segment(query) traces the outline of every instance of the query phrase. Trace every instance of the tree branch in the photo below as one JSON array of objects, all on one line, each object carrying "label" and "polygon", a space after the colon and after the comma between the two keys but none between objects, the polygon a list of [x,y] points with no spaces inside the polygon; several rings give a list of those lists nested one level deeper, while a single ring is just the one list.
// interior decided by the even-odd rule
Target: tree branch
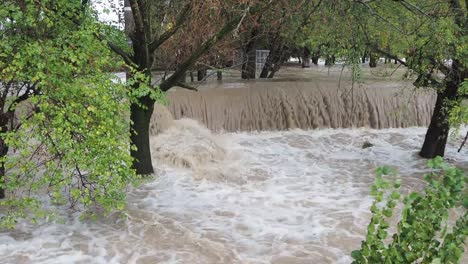
[{"label": "tree branch", "polygon": [[110,49],[121,57],[127,65],[132,67],[137,68],[137,66],[130,56],[118,46],[110,42],[107,43],[107,44]]},{"label": "tree branch", "polygon": [[166,41],[174,35],[182,26],[185,22],[189,13],[191,4],[190,5],[190,2],[186,4],[177,18],[174,26],[166,31],[156,39],[152,41],[149,45],[149,52],[152,53],[160,46]]},{"label": "tree branch", "polygon": [[228,22],[224,27],[195,50],[189,58],[179,66],[175,73],[170,76],[167,80],[161,83],[160,88],[162,91],[166,91],[178,83],[183,76],[186,71],[195,63],[197,59],[208,51],[212,47],[227,35],[228,33],[233,31],[241,20],[243,16],[240,16]]},{"label": "tree branch", "polygon": [[461,151],[468,139],[468,131],[467,133],[464,140],[461,145],[459,149],[458,148],[458,152],[462,152]]},{"label": "tree branch", "polygon": [[374,51],[379,53],[391,59],[393,59],[397,61],[401,64],[407,67],[408,67],[408,64],[404,61],[400,59],[395,55],[383,50],[379,49],[376,45],[371,45],[373,46],[370,46]]}]

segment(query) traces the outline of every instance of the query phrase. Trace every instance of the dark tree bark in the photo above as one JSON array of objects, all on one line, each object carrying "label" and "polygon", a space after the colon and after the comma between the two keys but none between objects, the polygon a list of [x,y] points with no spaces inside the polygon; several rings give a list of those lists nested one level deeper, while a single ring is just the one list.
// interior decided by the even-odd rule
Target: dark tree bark
[{"label": "dark tree bark", "polygon": [[221,70],[218,70],[217,73],[217,80],[220,81],[223,79],[223,75]]},{"label": "dark tree bark", "polygon": [[254,45],[252,44],[253,45],[248,45],[245,51],[245,57],[244,62],[242,66],[242,73],[241,75],[242,79],[255,79],[256,75],[256,51]]},{"label": "dark tree bark", "polygon": [[[9,126],[7,125],[11,122],[10,121],[13,116],[13,112],[9,112],[5,113],[1,113],[0,116],[0,159],[3,159],[7,155],[9,147],[8,146],[5,141],[3,137],[3,134],[7,133],[9,130]],[[5,165],[3,161],[0,161],[0,181],[1,183],[4,179],[6,171],[5,170]],[[6,198],[5,197],[5,190],[2,188],[0,188],[0,199]]]},{"label": "dark tree bark", "polygon": [[378,56],[374,55],[376,54],[371,53],[370,56],[369,66],[372,68],[378,67],[377,66]]},{"label": "dark tree bark", "polygon": [[190,78],[191,82],[194,82],[194,75],[192,71],[190,71]]},{"label": "dark tree bark", "polygon": [[268,56],[260,74],[259,78],[267,78],[269,73],[272,69],[273,61],[274,59],[272,58],[276,55],[272,53],[275,53],[276,51],[274,50],[270,50],[270,52]]},{"label": "dark tree bark", "polygon": [[454,60],[448,76],[446,78],[447,82],[444,90],[438,92],[437,99],[431,122],[428,128],[422,148],[420,152],[420,156],[426,158],[434,158],[438,156],[444,157],[445,150],[450,128],[449,121],[448,123],[450,108],[446,104],[447,101],[455,101],[458,97],[458,89],[465,78],[468,78],[467,70],[458,68],[462,65],[458,60]]},{"label": "dark tree bark", "polygon": [[309,68],[311,67],[310,62],[311,53],[309,49],[306,47],[304,47],[303,52],[302,68]]},{"label": "dark tree bark", "polygon": [[[0,138],[0,158],[2,159],[6,156],[8,151],[8,147],[5,142],[3,138]],[[0,181],[1,183],[4,179],[5,175],[5,166],[4,162],[0,162]],[[5,191],[4,189],[0,187],[0,199],[6,198],[5,197]]]},{"label": "dark tree bark", "polygon": [[281,66],[285,61],[287,56],[283,53],[281,57],[280,57],[278,62],[274,64],[272,69],[269,75],[268,74],[268,78],[273,78],[276,73],[277,72],[278,72]]},{"label": "dark tree bark", "polygon": [[315,65],[318,65],[318,63],[320,56],[318,55],[314,55],[313,57],[312,55],[311,61],[312,59],[312,63]]},{"label": "dark tree bark", "polygon": [[335,55],[331,55],[327,56],[327,57],[325,61],[325,65],[327,66],[331,66],[335,64]]},{"label": "dark tree bark", "polygon": [[197,79],[198,81],[202,81],[206,78],[207,74],[207,69],[205,68],[201,69],[200,68],[197,72]]},{"label": "dark tree bark", "polygon": [[250,37],[244,49],[244,59],[242,67],[242,73],[241,75],[242,79],[255,79],[256,77],[256,48],[259,31],[259,27],[254,27],[250,33]]},{"label": "dark tree bark", "polygon": [[438,156],[443,157],[445,153],[445,149],[447,140],[449,133],[450,127],[448,121],[448,113],[447,109],[444,109],[444,101],[456,95],[458,89],[456,85],[452,83],[447,86],[444,92],[438,92],[436,104],[431,121],[424,140],[423,146],[420,152],[420,156],[426,158],[434,158]]},{"label": "dark tree bark", "polygon": [[131,154],[134,159],[133,167],[138,175],[145,175],[152,174],[154,171],[152,164],[149,137],[149,130],[150,120],[153,112],[154,106],[154,101],[147,97],[141,99],[141,101],[147,108],[147,110],[136,104],[131,104],[131,119],[132,123],[131,128],[131,141],[136,149],[131,149]]}]

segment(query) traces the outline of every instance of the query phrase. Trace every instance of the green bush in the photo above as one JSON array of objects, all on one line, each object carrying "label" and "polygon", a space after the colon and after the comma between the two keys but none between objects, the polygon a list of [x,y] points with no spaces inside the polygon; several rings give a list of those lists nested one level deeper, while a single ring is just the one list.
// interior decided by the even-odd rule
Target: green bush
[{"label": "green bush", "polygon": [[[395,172],[388,167],[378,168],[375,182],[371,189],[371,195],[376,199],[371,207],[372,217],[367,229],[367,235],[361,245],[361,249],[352,252],[353,263],[458,263],[463,255],[465,242],[468,234],[468,216],[467,211],[468,203],[467,178],[462,170],[446,164],[442,158],[438,157],[427,164],[433,170],[424,176],[428,184],[422,193],[412,192],[402,199],[399,191],[400,185],[400,180],[395,180]],[[390,226],[389,220],[392,216],[397,203],[403,201],[403,210],[396,228],[396,232],[391,238],[387,238],[389,234],[388,230]],[[449,209],[456,209],[460,213],[454,225],[448,225]]]}]

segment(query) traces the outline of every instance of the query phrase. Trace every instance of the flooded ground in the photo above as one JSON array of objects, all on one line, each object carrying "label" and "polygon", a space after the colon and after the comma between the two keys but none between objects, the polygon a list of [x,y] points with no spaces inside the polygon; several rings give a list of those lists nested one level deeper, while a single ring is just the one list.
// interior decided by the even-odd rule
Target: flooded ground
[{"label": "flooded ground", "polygon": [[[349,82],[343,81],[340,85],[339,76],[349,74],[338,66],[333,68],[287,69],[281,72],[277,80],[251,82],[228,80],[221,83],[209,83],[199,88],[211,96],[212,100],[181,96],[185,91],[176,90],[172,96],[179,96],[169,108],[177,118],[186,117],[190,113],[213,130],[191,119],[174,120],[165,108],[157,106],[155,111],[151,142],[154,164],[157,169],[154,179],[129,192],[127,213],[93,221],[80,221],[75,213],[63,213],[60,221],[35,226],[21,222],[15,231],[0,232],[0,263],[201,263],[272,263],[276,264],[351,263],[350,252],[359,248],[370,218],[369,208],[372,202],[368,192],[374,178],[374,171],[378,166],[391,165],[402,175],[404,190],[423,188],[422,174],[426,171],[425,162],[417,156],[427,128],[407,126],[424,126],[430,117],[433,95],[429,93],[411,102],[410,113],[396,115],[387,109],[398,110],[404,101],[393,97],[397,88],[411,89],[410,83],[397,78],[368,76],[362,83],[375,90],[357,92],[356,108],[347,108],[338,101],[322,102],[329,99],[334,100],[332,90],[350,91]],[[446,157],[453,163],[468,169],[468,148],[457,154],[461,139],[450,141]],[[260,112],[254,109],[274,109],[282,102],[292,102],[291,111],[275,116],[268,112]],[[252,99],[253,89],[265,92],[268,96]],[[300,130],[301,124],[322,128],[317,130]],[[261,115],[265,116],[266,123],[253,122]],[[366,140],[375,146],[365,149],[361,148]],[[292,78],[299,87],[290,87],[287,80]],[[212,130],[237,131],[213,134]],[[381,129],[355,128],[373,125]],[[278,102],[277,97],[282,90],[286,93]],[[281,131],[255,131],[270,128]],[[380,73],[395,70],[377,69]],[[196,108],[210,111],[188,111]],[[253,124],[244,129],[241,124]],[[231,94],[241,93],[240,98]],[[244,130],[255,132],[238,132]]]},{"label": "flooded ground", "polygon": [[[401,79],[402,71],[391,68],[363,69],[362,77],[354,83],[350,81],[348,69],[337,66],[331,68],[314,66],[311,70],[291,67],[286,68],[274,79],[240,81],[229,76],[222,82],[193,83],[199,88],[198,92],[178,88],[168,93],[169,109],[176,119],[187,118],[198,120],[213,131],[272,131],[294,129],[372,127],[377,129],[422,126],[428,126],[431,118],[436,98],[435,92],[430,89],[415,89],[410,81]],[[393,76],[382,77],[390,70],[396,71]]]},{"label": "flooded ground", "polygon": [[[351,129],[246,133],[232,133],[215,135],[192,120],[178,120],[161,134],[152,138],[154,162],[158,169],[154,180],[130,192],[126,220],[116,216],[91,222],[81,222],[71,214],[63,223],[32,226],[23,224],[14,232],[0,233],[0,259],[5,263],[218,263],[350,263],[350,251],[358,248],[365,234],[365,228],[369,220],[369,207],[372,201],[367,193],[373,180],[373,171],[378,165],[392,165],[401,173],[406,187],[421,187],[425,161],[418,158],[417,153],[425,132],[425,128],[371,130],[367,129]],[[455,141],[448,148],[447,158],[461,165],[468,165],[468,150],[457,154]],[[373,148],[361,149],[364,140],[375,144]]]}]

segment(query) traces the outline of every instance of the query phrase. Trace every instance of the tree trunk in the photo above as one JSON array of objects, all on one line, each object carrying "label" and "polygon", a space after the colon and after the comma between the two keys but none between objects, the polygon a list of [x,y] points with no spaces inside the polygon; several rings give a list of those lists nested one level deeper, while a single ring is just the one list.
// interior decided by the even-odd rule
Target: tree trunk
[{"label": "tree trunk", "polygon": [[218,70],[217,73],[217,80],[220,81],[223,79],[223,75],[221,70]]},{"label": "tree trunk", "polygon": [[252,44],[252,47],[249,47],[245,54],[246,59],[245,59],[243,64],[242,67],[242,79],[255,79],[256,77],[256,52],[254,47]]},{"label": "tree trunk", "polygon": [[197,71],[197,79],[198,81],[202,81],[206,78],[207,74],[207,69],[205,68],[203,69],[201,69]]},{"label": "tree trunk", "polygon": [[278,72],[281,66],[285,61],[287,56],[283,56],[285,55],[283,54],[278,58],[280,59],[276,62],[275,63],[269,75],[268,74],[268,78],[273,78],[276,73],[277,72]]},{"label": "tree trunk", "polygon": [[310,50],[306,47],[304,47],[303,54],[302,68],[309,68],[311,67],[310,62],[310,58],[311,54]]},{"label": "tree trunk", "polygon": [[318,63],[320,56],[318,55],[314,55],[313,57],[312,55],[311,61],[312,59],[312,63],[315,65],[318,65]]},{"label": "tree trunk", "polygon": [[241,75],[242,79],[255,79],[256,77],[256,45],[258,34],[258,28],[254,28],[250,34],[250,38],[245,47],[244,52],[244,58],[242,68],[242,73]]},{"label": "tree trunk", "polygon": [[460,85],[461,81],[452,81],[448,82],[444,91],[438,92],[437,99],[434,111],[431,120],[431,122],[427,131],[423,145],[421,150],[419,154],[422,157],[431,159],[439,156],[443,157],[445,153],[445,149],[448,136],[449,135],[450,125],[448,121],[449,115],[449,111],[445,104],[446,100],[453,100],[457,97],[458,89]]},{"label": "tree trunk", "polygon": [[190,71],[190,78],[191,82],[194,82],[194,75],[192,71]]},{"label": "tree trunk", "polygon": [[[0,159],[2,159],[6,156],[8,151],[8,147],[3,139],[0,139]],[[4,162],[0,162],[0,182],[2,182],[4,181],[5,173],[5,166]],[[0,187],[0,199],[6,198],[5,197],[5,191],[4,189]]]},{"label": "tree trunk", "polygon": [[325,61],[325,65],[327,66],[331,66],[335,64],[335,55],[330,55],[329,57],[328,55]]},{"label": "tree trunk", "polygon": [[375,56],[377,55],[371,53],[370,56],[369,66],[372,68],[378,67],[377,66],[378,56]]},{"label": "tree trunk", "polygon": [[[10,120],[10,119],[7,114],[2,113],[1,115],[0,113],[0,131],[1,129],[0,136],[0,159],[3,160],[3,158],[7,155],[9,147],[8,146],[5,141],[3,137],[4,134],[8,132],[8,124]],[[5,172],[5,165],[4,161],[0,161],[0,182],[4,182]],[[5,197],[5,191],[4,189],[0,187],[0,199],[6,198]]]},{"label": "tree trunk", "polygon": [[271,50],[266,60],[259,77],[262,78],[267,78],[269,73],[272,69],[273,61],[275,56],[276,51],[275,50]]},{"label": "tree trunk", "polygon": [[152,164],[151,154],[150,149],[149,134],[149,130],[150,120],[153,112],[154,106],[154,101],[149,98],[144,98],[141,100],[148,109],[144,109],[136,104],[131,104],[131,119],[132,123],[131,128],[131,141],[136,149],[132,149],[131,152],[132,157],[134,158],[133,167],[138,175],[145,175],[152,174],[154,171]]}]

